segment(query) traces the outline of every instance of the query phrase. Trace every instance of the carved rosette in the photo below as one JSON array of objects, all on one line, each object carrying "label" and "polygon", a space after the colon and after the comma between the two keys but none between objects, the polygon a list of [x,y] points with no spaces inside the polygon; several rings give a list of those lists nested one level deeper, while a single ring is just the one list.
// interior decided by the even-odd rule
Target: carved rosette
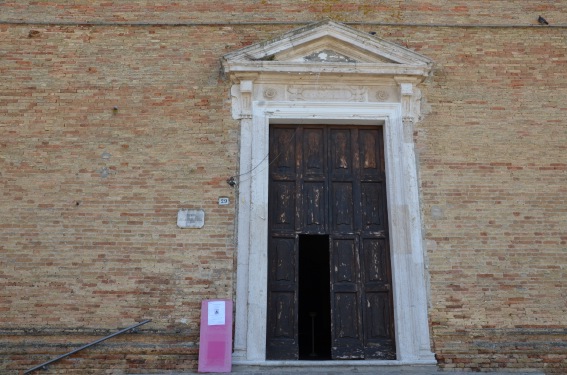
[{"label": "carved rosette", "polygon": [[375,96],[377,100],[381,102],[386,101],[389,97],[389,93],[385,90],[378,90]]},{"label": "carved rosette", "polygon": [[265,99],[269,100],[273,100],[277,95],[278,93],[276,89],[271,87],[267,87],[263,92],[263,95]]}]

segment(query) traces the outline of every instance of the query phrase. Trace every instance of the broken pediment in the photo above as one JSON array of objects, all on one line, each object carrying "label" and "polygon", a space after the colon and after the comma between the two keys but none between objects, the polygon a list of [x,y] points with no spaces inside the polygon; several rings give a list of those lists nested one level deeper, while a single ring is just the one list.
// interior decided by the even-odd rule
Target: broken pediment
[{"label": "broken pediment", "polygon": [[432,64],[431,60],[406,48],[342,24],[331,21],[324,21],[290,31],[272,40],[255,44],[225,55],[222,62],[225,72],[230,73],[244,72],[255,73],[290,73],[294,72],[319,73],[330,72],[344,74],[374,74],[396,76],[426,76],[429,72]]}]

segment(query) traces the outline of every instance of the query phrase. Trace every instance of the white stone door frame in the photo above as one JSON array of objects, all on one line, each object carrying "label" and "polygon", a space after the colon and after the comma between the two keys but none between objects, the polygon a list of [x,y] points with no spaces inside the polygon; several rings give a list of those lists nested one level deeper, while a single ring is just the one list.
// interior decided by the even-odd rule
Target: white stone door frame
[{"label": "white stone door frame", "polygon": [[405,48],[331,21],[324,21],[285,34],[271,41],[256,44],[223,56],[223,67],[233,83],[231,89],[233,118],[240,121],[240,174],[236,180],[238,190],[237,253],[234,358],[235,364],[295,366],[305,364],[318,365],[312,361],[266,361],[268,210],[269,128],[274,123],[298,124],[309,123],[355,125],[380,125],[384,127],[384,143],[394,309],[396,350],[397,359],[392,361],[334,361],[332,365],[436,364],[430,345],[427,306],[427,289],[419,198],[419,186],[413,138],[413,124],[419,120],[421,93],[417,85],[429,74],[432,64],[429,59]]},{"label": "white stone door frame", "polygon": [[[267,308],[268,184],[269,125],[275,123],[310,123],[356,125],[383,125],[389,224],[393,282],[396,349],[398,363],[435,363],[430,347],[427,308],[427,296],[417,177],[412,130],[412,120],[403,114],[403,103],[303,102],[254,100],[250,102],[250,117],[241,119],[240,163],[242,175],[239,183],[237,269],[235,332],[235,362],[256,363],[265,361]],[[243,81],[232,90],[242,100],[242,95],[252,91],[253,81]],[[413,93],[411,83],[401,83],[408,97]]]}]

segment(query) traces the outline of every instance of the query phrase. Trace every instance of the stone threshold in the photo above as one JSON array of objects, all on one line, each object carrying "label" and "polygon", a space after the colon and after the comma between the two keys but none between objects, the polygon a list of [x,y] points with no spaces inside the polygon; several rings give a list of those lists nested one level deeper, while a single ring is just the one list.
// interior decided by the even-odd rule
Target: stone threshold
[{"label": "stone threshold", "polygon": [[304,374],[313,373],[342,374],[350,372],[357,374],[372,373],[376,374],[385,373],[428,374],[438,374],[438,369],[435,361],[415,361],[409,362],[394,360],[327,360],[323,361],[297,360],[245,361],[237,360],[233,362],[232,373],[239,373],[261,374],[266,373],[299,373]]}]

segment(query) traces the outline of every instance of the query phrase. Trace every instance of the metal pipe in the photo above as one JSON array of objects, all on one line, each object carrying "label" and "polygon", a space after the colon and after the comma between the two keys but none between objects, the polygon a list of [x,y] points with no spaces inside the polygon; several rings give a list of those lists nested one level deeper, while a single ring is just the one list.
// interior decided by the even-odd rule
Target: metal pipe
[{"label": "metal pipe", "polygon": [[82,346],[72,351],[55,358],[49,361],[45,362],[26,371],[24,375],[28,374],[39,369],[46,369],[47,366],[66,357],[76,353],[80,351],[95,345],[106,340],[119,335],[126,332],[134,329],[140,326],[151,322],[151,319],[148,319],[136,324],[126,328],[112,334],[90,343]]}]

